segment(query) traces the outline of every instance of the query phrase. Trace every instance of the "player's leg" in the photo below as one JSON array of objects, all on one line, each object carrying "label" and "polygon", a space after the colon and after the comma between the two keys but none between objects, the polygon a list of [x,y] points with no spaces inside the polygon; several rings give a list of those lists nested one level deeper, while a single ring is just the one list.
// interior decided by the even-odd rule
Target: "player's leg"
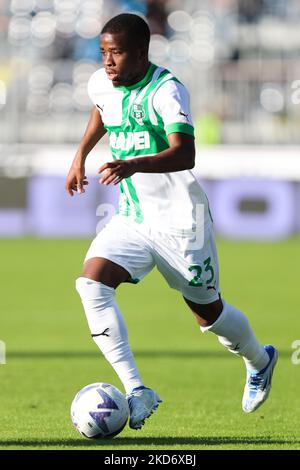
[{"label": "player's leg", "polygon": [[209,331],[217,335],[219,342],[231,352],[240,356],[244,359],[247,369],[257,372],[264,368],[269,363],[269,357],[263,346],[257,341],[246,316],[241,311],[230,305],[220,298],[208,304],[200,304],[192,301],[184,297],[185,301],[195,316],[202,332]]},{"label": "player's leg", "polygon": [[100,282],[106,285],[115,289],[122,283],[130,279],[130,275],[128,271],[121,266],[107,259],[99,257],[95,257],[86,260],[84,264],[82,274],[81,272],[81,277],[85,277],[95,281]]},{"label": "player's leg", "polygon": [[[122,315],[115,301],[115,290],[120,283],[127,281],[134,277],[141,278],[153,268],[153,261],[150,254],[142,245],[141,240],[134,239],[135,234],[123,227],[117,227],[114,221],[111,226],[107,226],[94,240],[87,255],[82,274],[76,281],[76,287],[82,301],[92,337],[108,361],[112,366],[122,382],[126,391],[131,413],[130,426],[137,429],[143,425],[144,421],[158,405],[159,397],[155,392],[145,387],[139,374],[128,340],[127,328]],[[137,254],[136,250],[140,251],[139,256]]]},{"label": "player's leg", "polygon": [[271,345],[263,346],[257,340],[253,332],[246,316],[239,310],[220,299],[209,304],[203,305],[195,303],[187,299],[184,299],[196,317],[198,323],[202,332],[209,331],[217,335],[219,342],[231,352],[243,358],[247,369],[247,379],[242,402],[242,407],[245,412],[251,412],[256,410],[267,398],[270,391],[273,371],[277,361],[278,354],[275,348]]},{"label": "player's leg", "polygon": [[160,252],[157,266],[168,282],[170,286],[180,291],[192,311],[195,315],[202,331],[210,331],[216,335],[222,345],[232,352],[244,359],[247,369],[247,380],[243,400],[243,409],[247,412],[254,411],[268,397],[273,369],[277,359],[277,351],[271,346],[265,347],[258,342],[249,324],[247,317],[241,311],[222,300],[219,291],[219,274],[217,253],[212,230],[208,230],[204,239],[204,245],[199,249],[188,250],[186,241],[182,239],[182,250],[177,240],[178,249],[169,254],[168,244],[161,242],[159,248]]},{"label": "player's leg", "polygon": [[183,296],[185,301],[190,308],[192,312],[195,316],[196,320],[200,327],[207,327],[215,323],[221,314],[223,309],[223,305],[220,295],[218,299],[206,304],[197,304],[191,301]]},{"label": "player's leg", "polygon": [[115,301],[115,288],[122,282],[127,280],[130,276],[128,272],[122,267],[110,260],[98,257],[93,257],[85,262],[82,274],[76,281],[76,288],[81,298],[91,334],[93,339],[108,361],[113,367],[123,384],[126,392],[143,385],[134,360],[128,341],[127,329],[122,315]]}]

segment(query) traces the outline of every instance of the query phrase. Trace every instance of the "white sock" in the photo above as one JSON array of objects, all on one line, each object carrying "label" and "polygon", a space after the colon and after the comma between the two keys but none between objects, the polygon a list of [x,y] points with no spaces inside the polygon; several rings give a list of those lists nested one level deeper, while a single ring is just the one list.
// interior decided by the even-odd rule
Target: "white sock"
[{"label": "white sock", "polygon": [[263,346],[258,343],[250,326],[247,318],[244,314],[234,307],[222,300],[223,304],[223,310],[215,323],[207,327],[200,327],[201,332],[210,331],[216,334],[220,343],[233,353],[243,357],[248,370],[255,372],[262,370],[269,363],[269,357]]},{"label": "white sock", "polygon": [[83,277],[76,279],[76,288],[81,298],[91,333],[94,340],[119,377],[124,386],[126,393],[130,393],[132,389],[144,385],[137,369],[133,355],[128,342],[128,338],[127,329],[121,313],[118,308],[114,299],[115,289],[90,279]]}]

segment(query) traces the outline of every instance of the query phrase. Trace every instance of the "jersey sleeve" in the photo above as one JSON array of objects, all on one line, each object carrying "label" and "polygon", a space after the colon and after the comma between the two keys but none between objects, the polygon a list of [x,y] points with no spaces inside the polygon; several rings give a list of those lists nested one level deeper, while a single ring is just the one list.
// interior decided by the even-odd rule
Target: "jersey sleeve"
[{"label": "jersey sleeve", "polygon": [[103,91],[105,83],[104,69],[100,69],[93,73],[90,78],[88,82],[87,88],[88,94],[92,103],[96,106],[100,113],[101,115],[102,113],[103,105],[102,103]]},{"label": "jersey sleeve", "polygon": [[162,119],[164,124],[164,128],[167,135],[176,132],[194,135],[194,130],[190,108],[190,103],[189,94],[184,85],[177,81],[173,80],[169,80],[162,84],[155,94],[153,100],[153,106],[155,110]]}]

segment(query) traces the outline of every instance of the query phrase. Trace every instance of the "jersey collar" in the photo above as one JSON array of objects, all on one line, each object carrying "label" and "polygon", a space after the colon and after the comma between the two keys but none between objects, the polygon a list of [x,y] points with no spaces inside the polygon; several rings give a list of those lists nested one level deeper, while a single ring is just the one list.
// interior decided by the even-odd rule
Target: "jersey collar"
[{"label": "jersey collar", "polygon": [[128,86],[121,86],[117,87],[118,89],[125,90],[132,90],[141,87],[145,86],[151,79],[154,71],[156,68],[156,66],[152,63],[150,63],[150,65],[146,74],[140,81],[132,85]]}]

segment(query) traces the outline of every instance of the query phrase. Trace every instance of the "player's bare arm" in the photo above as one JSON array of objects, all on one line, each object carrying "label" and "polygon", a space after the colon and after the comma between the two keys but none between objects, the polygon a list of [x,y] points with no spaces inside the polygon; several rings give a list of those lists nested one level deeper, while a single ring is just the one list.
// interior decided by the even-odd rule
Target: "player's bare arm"
[{"label": "player's bare arm", "polygon": [[169,148],[154,156],[140,157],[127,160],[116,160],[112,162],[105,163],[99,170],[99,173],[105,172],[100,181],[100,183],[107,185],[111,183],[115,185],[119,183],[123,179],[129,177],[138,172],[147,173],[166,173],[180,171],[193,168],[195,163],[195,152],[194,137],[190,135],[181,133],[173,133],[168,136]]},{"label": "player's bare arm", "polygon": [[84,186],[88,184],[85,174],[85,161],[88,155],[98,142],[106,133],[100,114],[96,107],[94,107],[91,112],[89,121],[85,132],[75,156],[68,174],[65,187],[69,195],[73,197],[73,192],[84,193]]}]

